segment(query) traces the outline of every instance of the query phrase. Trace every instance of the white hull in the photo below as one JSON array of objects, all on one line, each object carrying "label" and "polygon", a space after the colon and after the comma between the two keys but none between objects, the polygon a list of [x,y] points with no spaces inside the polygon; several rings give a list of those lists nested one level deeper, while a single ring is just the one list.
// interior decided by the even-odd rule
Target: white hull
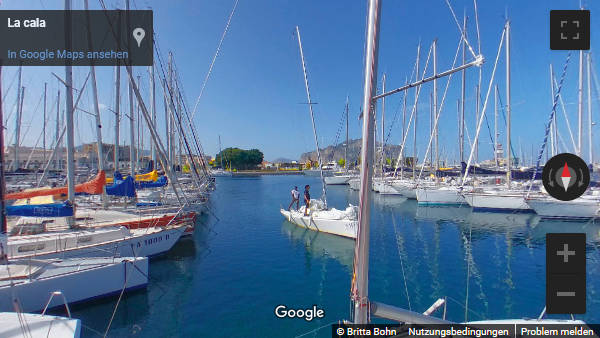
[{"label": "white hull", "polygon": [[351,190],[355,190],[356,191],[360,190],[360,186],[361,184],[360,179],[356,178],[357,179],[353,179],[349,180],[348,184],[349,184]]},{"label": "white hull", "polygon": [[[22,311],[29,312],[34,312],[43,310],[52,292],[61,291],[69,303],[81,302],[101,297],[120,294],[123,289],[126,291],[145,287],[148,282],[148,259],[144,257],[128,258],[97,258],[38,261],[34,260],[14,261],[10,264],[0,266],[0,311],[13,311],[12,295],[18,298]],[[62,297],[54,297],[48,308],[52,308],[63,305]],[[10,274],[13,278],[11,282],[8,278],[7,266],[10,266]],[[40,269],[33,273],[29,273],[29,265],[34,269]],[[24,266],[15,265],[19,263]]]},{"label": "white hull", "polygon": [[402,195],[409,199],[417,199],[416,189],[416,185],[413,183],[409,183],[403,182],[401,183],[394,183],[392,184],[395,189]]},{"label": "white hull", "polygon": [[573,219],[590,219],[599,217],[598,213],[600,200],[597,198],[581,198],[571,201],[562,201],[549,198],[542,198],[538,199],[530,199],[525,202],[542,218]]},{"label": "white hull", "polygon": [[357,235],[358,222],[356,220],[340,219],[328,219],[316,217],[312,217],[312,215],[304,216],[303,212],[291,211],[281,209],[280,212],[288,221],[297,225],[311,230],[318,231],[355,239]]},{"label": "white hull", "polygon": [[347,175],[333,175],[335,176],[330,176],[324,177],[325,184],[330,185],[346,185],[351,180],[353,176]]},{"label": "white hull", "polygon": [[[20,338],[24,337],[39,338],[64,338],[71,337],[76,338],[80,337],[81,331],[81,321],[77,319],[46,315],[26,313],[4,312],[0,312],[0,337],[7,338]],[[26,323],[27,327],[24,333],[21,320]]]},{"label": "white hull", "polygon": [[416,194],[417,200],[419,204],[440,205],[458,205],[465,204],[467,203],[457,187],[444,187],[440,188],[430,187],[432,188],[427,187],[425,188],[416,188]]},{"label": "white hull", "polygon": [[525,211],[530,211],[532,210],[525,201],[523,193],[519,192],[508,192],[504,193],[500,191],[498,192],[465,193],[464,198],[469,205],[475,209],[488,210],[492,211],[496,210],[500,211],[504,210],[508,211],[512,210]]},{"label": "white hull", "polygon": [[185,227],[171,228],[150,228],[129,230],[123,227],[109,227],[96,229],[47,233],[37,235],[17,236],[10,236],[8,243],[8,255],[10,259],[31,258],[44,258],[93,257],[148,257],[161,254],[171,249],[185,231]]}]

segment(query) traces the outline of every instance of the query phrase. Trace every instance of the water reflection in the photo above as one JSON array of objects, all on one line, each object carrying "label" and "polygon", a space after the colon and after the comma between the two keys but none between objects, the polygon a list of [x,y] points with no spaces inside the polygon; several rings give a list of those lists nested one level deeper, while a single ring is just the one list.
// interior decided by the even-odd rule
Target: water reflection
[{"label": "water reflection", "polygon": [[334,259],[351,270],[353,265],[354,245],[354,240],[342,237],[320,232],[308,230],[297,226],[284,220],[281,229],[282,233],[287,236],[292,243],[298,243],[303,245],[312,258],[323,258],[328,257]]}]

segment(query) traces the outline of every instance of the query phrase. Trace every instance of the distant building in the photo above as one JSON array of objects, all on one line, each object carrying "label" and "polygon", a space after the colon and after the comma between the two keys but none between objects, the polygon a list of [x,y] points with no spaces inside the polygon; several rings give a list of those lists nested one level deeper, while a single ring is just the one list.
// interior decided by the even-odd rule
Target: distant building
[{"label": "distant building", "polygon": [[261,166],[261,169],[265,170],[274,168],[274,164],[271,162],[267,161],[263,161],[260,166]]}]

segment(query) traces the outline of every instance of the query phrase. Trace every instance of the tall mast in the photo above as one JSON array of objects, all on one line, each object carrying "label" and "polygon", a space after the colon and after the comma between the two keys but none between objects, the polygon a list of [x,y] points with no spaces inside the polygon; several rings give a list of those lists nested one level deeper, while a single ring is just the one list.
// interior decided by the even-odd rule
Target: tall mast
[{"label": "tall mast", "polygon": [[114,147],[114,155],[113,153],[114,161],[114,170],[117,171],[119,170],[119,145],[120,123],[120,67],[118,64],[115,68],[115,112],[114,110],[115,118],[115,124]]},{"label": "tall mast", "polygon": [[495,85],[494,98],[494,148],[493,146],[494,152],[494,158],[496,167],[500,166],[499,165],[498,152],[498,87],[499,86]]},{"label": "tall mast", "polygon": [[[416,180],[416,174],[417,148],[417,136],[418,106],[417,102],[419,97],[420,87],[416,87],[415,90],[414,118],[413,142],[413,147],[412,170],[412,175],[413,181]],[[416,78],[418,81],[419,77],[419,71],[420,55],[421,45],[420,41],[417,50],[417,60],[415,68]]]},{"label": "tall mast", "polygon": [[[435,131],[434,129],[435,137],[435,168],[436,182],[437,180],[437,171],[439,168],[439,138],[438,125],[439,124],[435,123]],[[438,110],[437,99],[438,98],[437,91],[437,78],[433,80],[433,121],[437,121],[438,114]],[[435,77],[437,74],[437,38],[433,42],[433,71]]]},{"label": "tall mast", "polygon": [[134,110],[133,95],[133,90],[131,81],[128,82],[129,104],[129,113],[130,135],[130,145],[129,149],[130,157],[130,173],[133,179],[135,177],[135,130],[134,132],[135,125],[134,114],[135,108]]},{"label": "tall mast", "polygon": [[[466,73],[466,69],[463,69],[461,74],[462,78],[461,91],[460,124],[459,133],[460,140],[459,145],[460,158],[461,166],[464,161],[464,137],[465,115],[465,95]],[[461,42],[462,46],[462,64],[464,65],[466,61],[466,43],[465,45],[466,33],[467,17],[465,13],[463,23],[463,30],[464,38]]]},{"label": "tall mast", "polygon": [[[172,143],[173,139],[171,134],[173,130],[171,123],[172,119],[171,105],[167,105],[165,113],[165,121],[167,144],[167,154],[169,161],[169,165],[172,166],[173,164],[173,145]],[[167,93],[165,93],[165,100],[170,100],[169,96],[171,95],[172,89],[172,54],[173,53],[169,52],[168,57],[168,72]]]},{"label": "tall mast", "polygon": [[581,157],[582,155],[582,142],[583,134],[582,136],[583,125],[583,121],[582,117],[583,113],[583,52],[584,51],[580,50],[579,57],[579,68],[578,91],[578,132],[577,155]]},{"label": "tall mast", "polygon": [[[552,124],[553,146],[553,156],[557,154],[558,152],[558,142],[557,125],[556,114],[553,115]],[[553,105],[554,101],[555,92],[554,81],[554,76],[553,67],[551,63],[550,66],[550,74],[551,96],[551,106]]]},{"label": "tall mast", "polygon": [[21,121],[22,107],[22,86],[21,88],[22,80],[22,67],[20,64],[18,71],[17,97],[16,113],[16,117],[15,122],[16,123],[15,130],[14,158],[13,165],[13,170],[19,170],[19,162],[18,158],[20,138]]},{"label": "tall mast", "polygon": [[344,166],[347,172],[348,170],[348,153],[349,133],[349,95],[348,97],[347,95],[345,108],[346,112],[346,140],[344,158]]},{"label": "tall mast", "polygon": [[592,131],[592,104],[591,99],[592,101],[591,94],[591,65],[590,54],[589,52],[585,55],[587,56],[586,60],[587,64],[587,102],[588,108],[587,106],[588,114],[588,140],[589,162],[591,164],[593,164],[593,154]]},{"label": "tall mast", "polygon": [[[2,106],[3,108],[1,83],[2,75],[2,67],[0,64],[0,151],[0,172],[0,236],[5,236],[7,232],[6,207],[6,202],[4,198],[5,192],[5,179],[4,138],[4,120]],[[4,254],[3,250],[6,250],[6,248],[0,248],[0,254]],[[5,257],[0,257],[1,261]],[[0,242],[0,246],[4,243]]]},{"label": "tall mast", "polygon": [[[98,99],[98,93],[97,86],[95,68],[93,62],[90,65],[90,69],[93,101],[95,117],[96,127],[97,148],[98,164],[98,170],[99,172],[104,170],[104,157],[103,150],[102,133],[102,129],[100,111]],[[87,16],[88,26],[88,43],[91,51],[93,50],[92,45],[91,29],[89,13],[88,0],[84,0],[84,8],[86,12]],[[107,200],[106,199],[105,186],[103,186],[101,197],[103,207],[106,207]]]},{"label": "tall mast", "polygon": [[303,71],[304,77],[305,87],[307,96],[308,104],[312,125],[314,138],[316,146],[317,156],[320,169],[320,173],[322,185],[322,189],[324,206],[327,210],[327,205],[326,186],[323,175],[322,169],[323,165],[320,153],[319,145],[317,135],[316,127],[314,119],[314,115],[310,93],[305,63],[300,34],[298,25],[296,27],[296,32],[297,34],[300,53]]},{"label": "tall mast", "polygon": [[512,111],[511,102],[511,91],[510,84],[511,84],[510,69],[510,21],[506,20],[506,37],[505,35],[506,42],[506,111],[507,115],[506,120],[506,135],[507,139],[506,144],[506,169],[507,167],[506,176],[507,186],[510,190],[511,174],[511,109]]},{"label": "tall mast", "polygon": [[56,118],[56,128],[55,139],[57,143],[56,144],[55,166],[55,170],[60,170],[60,161],[61,157],[60,148],[60,141],[59,143],[61,131],[60,130],[60,88],[57,92]]},{"label": "tall mast", "polygon": [[[156,96],[154,65],[148,67],[150,75],[150,104],[152,123],[155,129],[156,127]],[[151,141],[152,158],[154,169],[156,169],[157,163],[157,152],[156,145]]]},{"label": "tall mast", "polygon": [[[385,159],[385,141],[384,137],[385,131],[385,98],[386,97],[382,98],[382,106],[381,127],[381,175],[383,179],[384,177]],[[386,77],[385,72],[382,77],[382,93],[385,93],[385,87]]]},{"label": "tall mast", "polygon": [[[72,60],[67,60],[65,65],[66,93],[66,123],[67,145],[67,172],[68,200],[73,206],[75,201],[75,169],[74,146],[74,132],[73,117],[74,113],[73,98]],[[71,22],[72,18],[71,13],[71,0],[65,0],[65,38],[67,42],[66,50],[70,50],[71,46]],[[75,226],[74,217],[72,216],[67,218],[68,225],[73,228]]]},{"label": "tall mast", "polygon": [[[47,84],[45,81],[44,85],[44,89],[43,108],[43,123],[42,127],[43,139],[43,162],[45,166],[46,160],[46,126],[47,104],[46,106],[47,100]],[[4,149],[1,146],[0,149]]]},{"label": "tall mast", "polygon": [[369,311],[368,290],[370,219],[371,193],[373,169],[371,165],[373,157],[371,150],[371,145],[375,122],[373,116],[375,102],[372,98],[377,86],[377,73],[379,28],[381,9],[380,0],[368,0],[368,13],[364,78],[363,107],[363,123],[361,155],[361,183],[359,205],[359,217],[358,234],[355,246],[354,277],[352,295],[354,306],[354,324],[367,324]]}]

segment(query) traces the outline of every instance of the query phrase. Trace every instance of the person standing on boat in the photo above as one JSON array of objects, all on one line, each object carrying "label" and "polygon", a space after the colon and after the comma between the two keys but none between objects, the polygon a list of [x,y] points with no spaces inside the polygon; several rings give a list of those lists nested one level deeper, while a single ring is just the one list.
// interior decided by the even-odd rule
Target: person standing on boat
[{"label": "person standing on boat", "polygon": [[300,209],[299,208],[299,194],[298,187],[296,186],[293,187],[295,188],[291,190],[292,201],[288,207],[288,209],[289,211],[295,202],[296,204],[296,210]]},{"label": "person standing on boat", "polygon": [[310,192],[309,194],[310,187],[309,185],[305,185],[304,196],[305,208],[304,215],[307,216],[310,205]]}]

